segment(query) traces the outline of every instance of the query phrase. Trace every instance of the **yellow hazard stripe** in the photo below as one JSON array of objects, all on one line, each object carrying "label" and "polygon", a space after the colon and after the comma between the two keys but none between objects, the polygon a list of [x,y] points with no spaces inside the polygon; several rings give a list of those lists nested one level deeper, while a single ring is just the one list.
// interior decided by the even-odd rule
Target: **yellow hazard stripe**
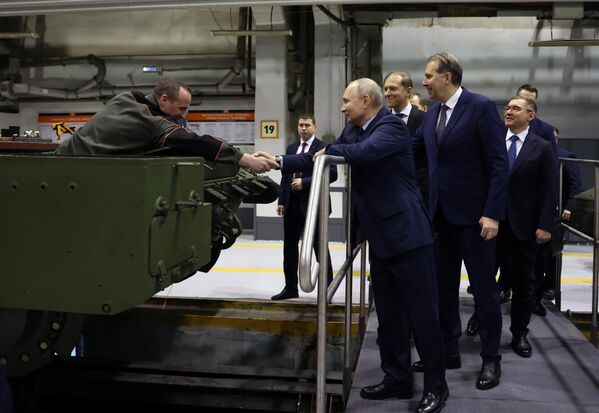
[{"label": "yellow hazard stripe", "polygon": [[[283,274],[283,270],[279,268],[260,268],[238,267],[215,267],[211,269],[211,272],[232,273],[260,273]],[[562,283],[575,283],[592,284],[592,278],[578,277],[562,277]],[[468,277],[467,274],[461,274],[461,281],[468,281]],[[353,270],[353,276],[359,276],[360,272],[357,270]],[[368,270],[365,275],[370,276],[370,272]],[[334,272],[336,273],[339,269],[335,269]]]},{"label": "yellow hazard stripe", "polygon": [[[234,243],[233,246],[243,248],[276,248],[283,249],[283,244],[281,243],[277,244],[273,243]],[[329,245],[329,250],[344,250],[346,249],[345,245]]]},{"label": "yellow hazard stripe", "polygon": [[[283,249],[283,243],[247,243],[239,242],[232,245],[240,248],[276,248]],[[569,257],[573,257],[592,258],[592,253],[564,253],[563,256]],[[334,250],[344,250],[346,249],[345,245],[329,245],[329,249]]]}]

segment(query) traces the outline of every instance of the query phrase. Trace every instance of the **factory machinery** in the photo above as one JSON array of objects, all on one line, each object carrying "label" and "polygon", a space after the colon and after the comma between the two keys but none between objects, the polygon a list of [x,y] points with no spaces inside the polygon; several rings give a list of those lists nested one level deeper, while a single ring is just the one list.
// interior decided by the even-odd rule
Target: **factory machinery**
[{"label": "factory machinery", "polygon": [[[298,303],[292,311],[284,304],[264,308],[262,304],[172,299],[151,299],[156,293],[200,271],[207,273],[217,260],[221,250],[230,247],[242,231],[236,212],[241,202],[271,202],[278,196],[277,185],[236,166],[205,162],[202,158],[158,156],[152,157],[62,157],[47,153],[23,153],[17,149],[27,147],[12,141],[11,152],[0,154],[1,281],[0,295],[0,360],[15,385],[47,379],[37,392],[87,392],[79,387],[89,379],[97,389],[125,382],[131,399],[131,382],[173,384],[181,391],[181,381],[204,388],[238,388],[240,377],[255,382],[259,369],[273,387],[286,394],[291,387],[296,395],[310,392],[314,357],[309,349],[314,347],[315,309]],[[342,322],[331,328],[332,347],[341,346]],[[244,351],[232,352],[222,348],[223,343],[247,343]],[[215,377],[223,374],[223,365],[229,365],[229,384],[219,385]],[[259,410],[272,403],[271,396],[253,402]],[[182,402],[182,404],[218,405],[221,401]],[[293,380],[285,389],[276,387],[289,376]],[[37,152],[44,147],[28,142],[28,148]],[[343,364],[341,358],[331,358],[332,367]],[[292,399],[289,410],[296,411],[297,398]],[[270,386],[262,382],[253,384],[262,390]],[[248,328],[249,313],[256,315]],[[341,308],[337,320],[343,320]],[[164,388],[158,395],[169,394]],[[271,355],[278,348],[278,356]]]}]

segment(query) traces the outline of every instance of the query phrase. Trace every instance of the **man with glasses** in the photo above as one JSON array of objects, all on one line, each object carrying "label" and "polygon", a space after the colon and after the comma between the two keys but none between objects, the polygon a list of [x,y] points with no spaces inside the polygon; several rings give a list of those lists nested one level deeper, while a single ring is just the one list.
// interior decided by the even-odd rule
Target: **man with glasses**
[{"label": "man with glasses", "polygon": [[[415,136],[415,140],[424,140],[428,160],[430,184],[430,212],[437,234],[435,250],[439,293],[439,314],[444,343],[446,369],[461,368],[461,362],[458,343],[461,332],[459,305],[459,291],[462,259],[465,264],[480,320],[479,332],[482,346],[481,352],[482,364],[476,385],[479,390],[487,390],[499,384],[501,374],[499,348],[501,333],[502,317],[496,280],[496,237],[500,220],[504,219],[507,190],[508,167],[504,141],[505,131],[495,105],[489,98],[471,92],[461,86],[463,70],[455,57],[444,52],[430,56],[427,62],[422,84],[427,90],[430,98],[439,102],[429,108]],[[423,365],[417,361],[413,366],[415,371],[423,371]]]},{"label": "man with glasses", "polygon": [[535,278],[534,271],[538,245],[550,242],[553,227],[557,200],[557,179],[555,155],[551,144],[542,138],[530,132],[530,124],[536,115],[536,102],[528,97],[516,96],[509,101],[504,110],[504,123],[508,129],[505,138],[509,167],[509,179],[506,218],[500,225],[498,239],[498,258],[510,261],[500,263],[512,269],[512,277],[511,282],[513,293],[511,308],[511,330],[513,337],[511,343],[513,350],[522,357],[531,357],[532,347],[527,339],[528,327],[532,310],[535,287]]},{"label": "man with glasses", "polygon": [[[538,117],[535,117],[530,124],[529,128],[530,132],[535,134],[546,140],[551,143],[553,148],[556,149],[556,143],[554,137],[554,127],[548,123],[542,120]],[[523,84],[518,88],[517,92],[517,96],[525,97],[533,100],[536,105],[538,97],[538,89],[533,86],[529,84]]]}]

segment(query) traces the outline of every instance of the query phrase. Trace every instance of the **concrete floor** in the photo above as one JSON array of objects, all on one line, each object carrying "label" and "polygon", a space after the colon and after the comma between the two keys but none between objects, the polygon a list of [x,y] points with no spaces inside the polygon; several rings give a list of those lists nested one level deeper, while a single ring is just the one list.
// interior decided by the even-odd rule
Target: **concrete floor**
[{"label": "concrete floor", "polygon": [[[284,287],[282,241],[254,241],[251,235],[242,235],[230,249],[223,251],[215,267],[208,274],[200,273],[159,293],[160,297],[197,297],[253,299],[270,299],[271,295],[278,293]],[[562,310],[566,310],[590,312],[592,288],[592,249],[587,246],[566,246],[563,262]],[[330,243],[330,251],[335,272],[342,264],[345,257],[345,243]],[[359,293],[356,287],[358,282],[359,261],[355,261],[354,270],[354,288],[353,301],[356,302]],[[461,296],[466,297],[466,288],[468,284],[466,271],[463,266],[462,271]],[[316,299],[316,290],[308,293],[302,292],[297,300],[311,301]],[[343,282],[335,297],[334,302],[344,302],[345,288]]]}]

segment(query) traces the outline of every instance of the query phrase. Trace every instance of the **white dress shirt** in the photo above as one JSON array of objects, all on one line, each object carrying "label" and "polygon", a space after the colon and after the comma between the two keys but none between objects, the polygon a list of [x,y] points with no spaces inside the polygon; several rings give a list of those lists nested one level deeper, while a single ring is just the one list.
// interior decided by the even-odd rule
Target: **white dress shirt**
[{"label": "white dress shirt", "polygon": [[[399,113],[404,114],[405,116],[399,118],[407,124],[408,119],[412,109],[412,105],[408,102],[408,103]],[[400,114],[394,110],[396,109],[392,108],[391,111],[393,114],[398,115]]]},{"label": "white dress shirt", "polygon": [[[445,112],[446,112],[446,125],[447,125],[455,107],[463,91],[462,87],[459,87],[457,91],[449,98],[445,104],[448,108]],[[441,111],[440,109],[438,118],[436,124],[438,125],[440,119]]]},{"label": "white dress shirt", "polygon": [[[315,138],[315,135],[311,135],[313,136],[307,141],[306,140],[307,145],[304,151],[303,152],[307,153],[309,151],[312,144]],[[302,146],[304,142],[300,140],[300,141],[296,154],[298,154],[302,153],[302,147]]]},{"label": "white dress shirt", "polygon": [[511,130],[508,130],[506,134],[506,148],[509,152],[510,145],[511,147],[512,142],[510,138],[515,135],[518,136],[519,139],[515,142],[516,146],[516,157],[517,157],[528,134],[529,130],[529,128],[528,128],[518,134],[514,134]]}]

